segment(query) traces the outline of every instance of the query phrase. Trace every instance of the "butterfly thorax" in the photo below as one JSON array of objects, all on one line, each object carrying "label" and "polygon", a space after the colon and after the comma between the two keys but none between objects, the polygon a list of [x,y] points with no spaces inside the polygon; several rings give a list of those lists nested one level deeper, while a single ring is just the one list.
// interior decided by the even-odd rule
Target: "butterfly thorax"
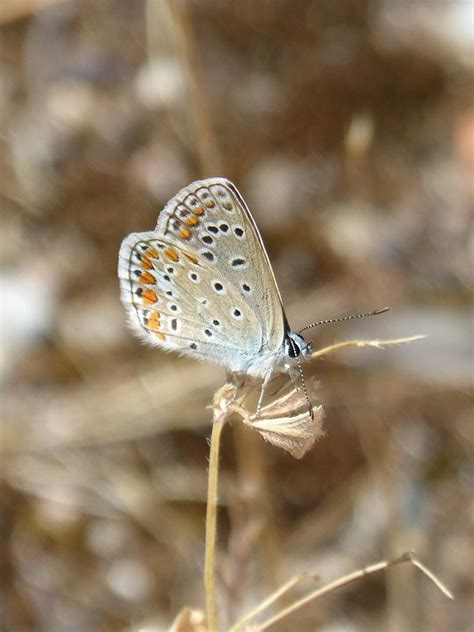
[{"label": "butterfly thorax", "polygon": [[243,371],[255,377],[266,377],[271,371],[286,370],[292,367],[297,363],[299,359],[307,357],[312,353],[312,344],[304,339],[305,338],[298,333],[288,329],[285,333],[283,341],[280,347],[277,351],[267,351],[261,350],[259,354],[255,354],[245,366],[237,366],[238,361],[231,367],[231,370]]}]

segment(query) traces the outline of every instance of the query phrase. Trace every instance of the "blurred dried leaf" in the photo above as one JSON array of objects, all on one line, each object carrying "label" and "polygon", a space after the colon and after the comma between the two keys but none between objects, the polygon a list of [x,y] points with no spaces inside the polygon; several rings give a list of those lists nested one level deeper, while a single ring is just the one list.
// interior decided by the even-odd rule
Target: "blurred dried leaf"
[{"label": "blurred dried leaf", "polygon": [[186,607],[180,611],[168,632],[207,632],[207,628],[204,623],[205,618],[204,614],[201,610],[193,609]]},{"label": "blurred dried leaf", "polygon": [[0,8],[0,24],[22,18],[40,11],[50,6],[64,2],[64,0],[2,0]]}]

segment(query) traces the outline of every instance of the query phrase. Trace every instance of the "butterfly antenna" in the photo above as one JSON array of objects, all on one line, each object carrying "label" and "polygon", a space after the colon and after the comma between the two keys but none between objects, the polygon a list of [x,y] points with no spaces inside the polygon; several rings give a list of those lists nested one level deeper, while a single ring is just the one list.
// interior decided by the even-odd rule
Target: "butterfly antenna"
[{"label": "butterfly antenna", "polygon": [[311,328],[326,324],[339,322],[371,316],[378,315],[389,311],[390,307],[385,307],[371,312],[352,315],[330,319],[323,320],[306,326],[298,331],[299,334]]},{"label": "butterfly antenna", "polygon": [[305,381],[301,363],[298,358],[297,353],[296,346],[293,340],[290,337],[289,339],[296,361],[297,368],[299,373],[303,389],[304,396],[308,407],[308,410],[311,420],[314,421],[314,413],[310,398],[307,389]]}]

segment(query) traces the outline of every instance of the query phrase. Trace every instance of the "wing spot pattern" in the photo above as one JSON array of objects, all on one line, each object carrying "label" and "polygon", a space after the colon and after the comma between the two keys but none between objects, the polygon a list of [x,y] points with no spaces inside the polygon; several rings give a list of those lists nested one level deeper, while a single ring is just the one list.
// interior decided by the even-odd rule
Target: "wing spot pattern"
[{"label": "wing spot pattern", "polygon": [[218,281],[213,281],[213,290],[220,294],[225,294],[226,292],[225,287]]},{"label": "wing spot pattern", "polygon": [[179,256],[177,251],[172,247],[166,247],[164,251],[165,256],[171,260],[175,262],[179,261]]},{"label": "wing spot pattern", "polygon": [[[135,306],[139,323],[161,342],[177,331],[181,331],[174,346],[205,353],[196,340],[209,338],[209,343],[224,346],[215,356],[225,358],[225,343],[222,328],[234,322],[234,330],[230,329],[230,344],[244,353],[248,342],[240,337],[236,321],[242,321],[249,325],[249,334],[254,338],[254,327],[258,326],[252,311],[258,319],[258,305],[254,305],[251,295],[255,295],[259,279],[247,278],[239,271],[252,265],[253,255],[260,256],[253,247],[255,237],[247,209],[231,186],[222,181],[211,180],[195,185],[189,185],[168,204],[166,212],[168,230],[164,230],[164,224],[159,222],[155,234],[144,234],[133,243],[128,256],[129,276],[120,278],[128,283],[129,307]],[[158,294],[167,301],[166,316],[160,306],[161,314],[148,305],[162,304]],[[270,295],[264,299],[277,310],[278,304],[269,287]],[[216,263],[224,267],[215,280],[210,276]],[[204,295],[199,297],[193,285],[201,284]],[[189,321],[183,333],[182,312]],[[223,296],[212,300],[213,291]],[[243,247],[239,249],[234,239],[240,240]],[[168,302],[172,296],[175,303]],[[165,317],[165,330],[162,324]]]},{"label": "wing spot pattern", "polygon": [[237,269],[243,269],[248,267],[248,263],[246,259],[242,257],[238,257],[231,259],[230,263],[232,268]]},{"label": "wing spot pattern", "polygon": [[206,250],[202,252],[203,256],[209,261],[211,262],[215,260],[215,255],[211,252],[207,250]]}]

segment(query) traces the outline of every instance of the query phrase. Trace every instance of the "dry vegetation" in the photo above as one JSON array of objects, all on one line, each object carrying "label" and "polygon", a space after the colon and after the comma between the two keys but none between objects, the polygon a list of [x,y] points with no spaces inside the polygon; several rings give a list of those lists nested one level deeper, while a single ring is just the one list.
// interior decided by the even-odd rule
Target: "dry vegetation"
[{"label": "dry vegetation", "polygon": [[[127,331],[116,278],[117,250],[125,233],[153,228],[159,208],[182,186],[199,176],[224,175],[235,181],[252,208],[270,254],[292,326],[297,328],[318,319],[390,305],[389,315],[313,331],[315,349],[348,337],[381,338],[428,334],[428,339],[387,350],[349,349],[304,367],[318,382],[317,400],[325,408],[324,437],[298,462],[237,422],[224,429],[221,456],[217,581],[218,608],[225,628],[297,572],[317,573],[324,583],[364,565],[413,549],[452,589],[456,601],[448,601],[409,564],[361,580],[304,608],[271,629],[361,632],[367,630],[460,632],[472,626],[472,346],[471,311],[474,184],[474,105],[472,99],[472,6],[462,0],[440,2],[289,0],[257,2],[102,0],[53,1],[0,1],[0,261],[2,416],[0,431],[0,612],[2,632],[77,632],[150,629],[165,630],[184,605],[204,607],[202,579],[210,401],[225,377],[223,371],[141,346]],[[292,594],[304,595],[308,587],[297,585]]]}]

